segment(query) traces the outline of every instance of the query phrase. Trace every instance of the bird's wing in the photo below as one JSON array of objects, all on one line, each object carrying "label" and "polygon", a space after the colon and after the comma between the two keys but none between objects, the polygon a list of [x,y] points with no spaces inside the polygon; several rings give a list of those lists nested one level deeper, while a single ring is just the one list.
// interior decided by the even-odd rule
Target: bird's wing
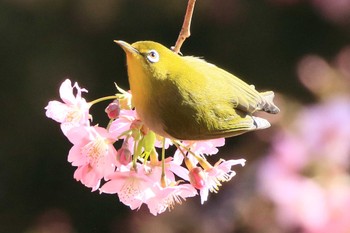
[{"label": "bird's wing", "polygon": [[[163,117],[163,119],[169,119],[173,122],[165,122],[165,131],[175,138],[185,140],[201,140],[225,137],[235,136],[249,131],[266,128],[270,126],[269,122],[264,119],[252,116],[255,111],[262,110],[266,111],[265,106],[270,106],[268,95],[261,94],[255,90],[254,86],[249,85],[226,71],[201,59],[193,57],[182,57],[186,62],[181,64],[181,69],[177,69],[177,73],[169,78],[170,82],[173,82],[176,90],[181,92],[181,95],[173,95],[174,97],[181,96],[181,99],[171,98],[173,111],[178,111],[167,117]],[[177,107],[180,103],[182,111],[179,111]],[[185,112],[184,107],[188,107]],[[169,107],[169,104],[164,105]],[[183,113],[183,116],[178,115]],[[173,117],[176,115],[180,117]],[[177,121],[175,119],[182,119]]]},{"label": "bird's wing", "polygon": [[[220,96],[230,100],[233,107],[248,113],[252,113],[258,110],[262,110],[266,102],[265,98],[257,91],[253,85],[249,85],[235,76],[224,70],[216,66],[201,59],[193,57],[184,57],[191,65],[196,71],[198,77],[199,75],[203,80],[199,81],[203,83],[208,83],[209,85],[206,91],[211,92],[217,92],[219,89],[221,93]],[[218,95],[217,93],[213,93],[213,95]]]},{"label": "bird's wing", "polygon": [[239,135],[249,131],[251,131],[263,129],[270,127],[270,123],[265,119],[258,117],[247,115],[243,119],[239,119],[239,121],[234,122],[230,122],[226,125],[223,127],[218,128],[214,130],[206,132],[205,134],[201,135],[202,138],[198,140],[200,140],[211,139],[223,137],[230,137]]}]

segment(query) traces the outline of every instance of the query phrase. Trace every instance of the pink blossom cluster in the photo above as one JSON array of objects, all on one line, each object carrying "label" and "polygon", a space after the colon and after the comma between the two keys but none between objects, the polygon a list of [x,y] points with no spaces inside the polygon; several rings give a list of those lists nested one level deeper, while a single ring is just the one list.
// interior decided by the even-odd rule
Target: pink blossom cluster
[{"label": "pink blossom cluster", "polygon": [[287,228],[288,232],[295,232],[295,228],[302,233],[326,233],[331,232],[348,233],[350,228],[350,131],[349,121],[350,117],[350,47],[346,45],[331,62],[319,56],[312,54],[304,56],[300,61],[297,67],[298,76],[301,82],[316,98],[319,102],[297,109],[290,104],[291,113],[295,114],[292,120],[285,119],[279,132],[275,135],[270,153],[262,160],[258,174],[261,193],[273,202],[276,209],[276,216],[279,226]]},{"label": "pink blossom cluster", "polygon": [[[110,194],[117,194],[120,201],[132,209],[138,209],[145,203],[153,215],[159,214],[168,209],[171,210],[176,203],[180,203],[187,198],[200,194],[202,204],[207,200],[209,192],[217,192],[222,183],[230,180],[235,174],[231,166],[239,164],[244,166],[245,159],[231,160],[226,161],[220,158],[213,166],[206,160],[205,156],[218,153],[217,147],[224,146],[225,138],[203,141],[179,141],[161,137],[153,132],[138,118],[137,113],[132,107],[131,94],[117,87],[120,93],[88,102],[81,96],[88,91],[76,83],[72,85],[71,81],[67,79],[61,85],[59,92],[62,101],[50,101],[46,107],[46,116],[60,123],[62,132],[73,145],[68,154],[68,161],[75,167],[74,178],[94,191]],[[92,117],[89,112],[90,108],[95,104],[106,100],[113,100],[105,110],[110,120],[108,127],[102,127],[97,124],[92,124]],[[177,150],[173,156],[165,156],[165,149],[171,146],[176,146]]]},{"label": "pink blossom cluster", "polygon": [[350,176],[349,172],[350,166],[350,126],[348,122],[350,118],[350,96],[334,96],[319,104],[309,106],[302,110],[290,126],[278,134],[275,138],[272,151],[262,162],[258,174],[261,192],[275,204],[277,219],[280,225],[288,229],[301,229],[297,232],[308,233],[327,233],[331,232],[344,233],[350,232]]}]

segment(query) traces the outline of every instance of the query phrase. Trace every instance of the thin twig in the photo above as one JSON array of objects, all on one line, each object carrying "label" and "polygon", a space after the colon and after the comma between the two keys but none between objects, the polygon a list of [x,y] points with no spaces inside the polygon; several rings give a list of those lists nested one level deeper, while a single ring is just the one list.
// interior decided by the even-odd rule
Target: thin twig
[{"label": "thin twig", "polygon": [[186,12],[183,24],[177,40],[175,46],[173,47],[173,51],[176,53],[180,53],[180,49],[183,43],[186,39],[186,38],[190,37],[191,33],[190,32],[191,21],[193,13],[194,7],[196,0],[189,0],[188,3]]}]

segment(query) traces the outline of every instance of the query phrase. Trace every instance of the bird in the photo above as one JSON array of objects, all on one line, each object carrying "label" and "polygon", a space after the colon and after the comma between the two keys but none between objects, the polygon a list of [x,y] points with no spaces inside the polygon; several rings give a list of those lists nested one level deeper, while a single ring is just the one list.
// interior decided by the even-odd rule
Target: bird
[{"label": "bird", "polygon": [[200,58],[192,56],[185,56],[176,53],[159,43],[152,41],[140,41],[130,44],[121,40],[113,40],[125,51],[128,77],[133,105],[142,122],[151,130],[163,137],[179,140],[205,140],[236,136],[248,132],[267,128],[271,126],[267,120],[253,115],[256,111],[262,111],[276,115],[280,110],[273,102],[274,91],[258,92],[253,85],[250,85],[223,69]]}]

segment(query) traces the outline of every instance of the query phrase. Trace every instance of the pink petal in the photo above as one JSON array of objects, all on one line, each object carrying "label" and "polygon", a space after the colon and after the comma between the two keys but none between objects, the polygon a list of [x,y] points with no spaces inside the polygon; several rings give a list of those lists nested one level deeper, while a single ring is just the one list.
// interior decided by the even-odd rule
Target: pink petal
[{"label": "pink petal", "polygon": [[76,81],[73,87],[74,88],[76,88],[77,92],[76,96],[75,98],[79,100],[81,99],[81,96],[82,92],[87,92],[85,93],[89,92],[84,88],[80,88],[77,82]]},{"label": "pink petal", "polygon": [[171,171],[178,176],[183,179],[187,181],[189,181],[189,171],[185,168],[177,164],[171,162],[171,163],[168,164],[170,165],[169,170]]},{"label": "pink petal", "polygon": [[107,182],[100,188],[100,192],[103,193],[114,194],[118,193],[123,185],[123,181],[121,180],[115,179],[117,180],[111,180]]},{"label": "pink petal", "polygon": [[58,101],[50,101],[46,107],[45,106],[46,112],[46,116],[56,121],[57,122],[61,123],[65,121],[67,113],[68,113],[69,109],[66,104],[64,104]]},{"label": "pink petal", "polygon": [[123,133],[130,129],[131,122],[123,118],[119,118],[112,122],[112,124],[110,126],[109,132],[116,138],[120,136]]},{"label": "pink petal", "polygon": [[161,213],[168,209],[172,208],[174,204],[179,203],[183,200],[184,200],[188,197],[192,197],[198,194],[197,193],[197,192],[191,185],[187,184],[172,186],[170,186],[163,188],[158,184],[157,183],[154,187],[155,196],[146,201],[146,203],[151,213],[156,216],[156,215]]},{"label": "pink petal", "polygon": [[209,190],[207,187],[204,187],[204,188],[200,190],[201,204],[203,205],[205,201],[206,201],[208,200]]},{"label": "pink petal", "polygon": [[68,104],[74,104],[75,102],[75,96],[73,94],[73,88],[69,79],[66,79],[61,85],[59,90],[60,96],[63,101]]},{"label": "pink petal", "polygon": [[216,139],[199,141],[184,141],[184,144],[189,145],[194,153],[201,154],[205,154],[209,155],[216,154],[218,151],[217,147],[223,146],[225,143],[225,138],[220,138]]},{"label": "pink petal", "polygon": [[78,166],[87,165],[88,163],[88,161],[86,157],[81,154],[81,147],[79,146],[74,145],[70,150],[68,156],[68,162],[71,162],[73,166]]},{"label": "pink petal", "polygon": [[92,127],[78,126],[79,127],[74,127],[69,130],[66,135],[69,141],[73,144],[83,144],[87,143],[90,136],[89,129],[93,128]]},{"label": "pink petal", "polygon": [[224,161],[217,166],[217,168],[227,173],[227,172],[231,171],[231,167],[235,165],[238,165],[245,166],[245,164],[246,160],[244,159],[238,159],[236,160],[230,160]]},{"label": "pink petal", "polygon": [[84,166],[78,167],[74,174],[74,178],[82,183],[86,186],[93,189],[92,190],[92,191],[96,191],[98,188],[100,184],[100,180],[101,180],[91,168],[87,165],[88,166]]}]

